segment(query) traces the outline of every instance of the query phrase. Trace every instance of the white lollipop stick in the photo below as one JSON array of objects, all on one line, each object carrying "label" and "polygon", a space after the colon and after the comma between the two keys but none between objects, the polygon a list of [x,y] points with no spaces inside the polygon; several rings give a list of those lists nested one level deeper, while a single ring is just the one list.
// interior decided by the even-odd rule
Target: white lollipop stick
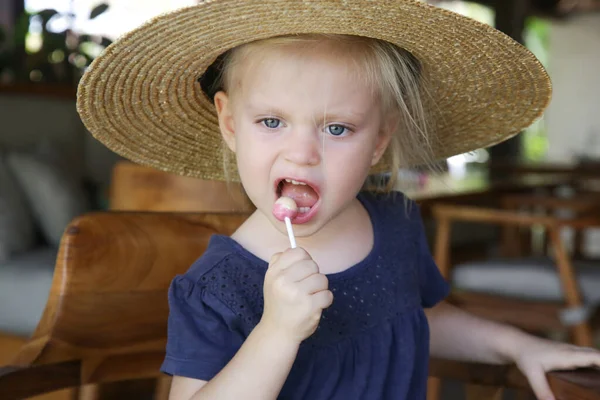
[{"label": "white lollipop stick", "polygon": [[298,209],[297,205],[293,199],[284,196],[278,199],[274,205],[273,209],[273,213],[276,218],[281,221],[283,220],[285,223],[291,247],[293,249],[297,247],[292,227],[291,220],[293,218],[295,218],[298,213]]},{"label": "white lollipop stick", "polygon": [[293,230],[290,218],[286,216],[284,219],[286,226],[291,248],[294,249],[297,247]]}]

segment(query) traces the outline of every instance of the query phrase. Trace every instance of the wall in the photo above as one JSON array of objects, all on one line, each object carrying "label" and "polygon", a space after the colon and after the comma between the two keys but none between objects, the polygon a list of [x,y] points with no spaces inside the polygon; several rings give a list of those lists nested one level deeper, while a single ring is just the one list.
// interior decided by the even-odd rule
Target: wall
[{"label": "wall", "polygon": [[76,110],[75,100],[64,99],[37,95],[20,95],[4,93],[0,93],[0,151],[5,151],[13,149],[30,149],[40,144],[50,144],[53,149],[59,150],[74,170],[98,184],[105,186],[109,185],[112,166],[120,158],[94,139],[85,129]]},{"label": "wall", "polygon": [[553,81],[554,93],[552,102],[546,114],[549,142],[548,161],[567,162],[575,161],[576,156],[586,154],[600,157],[600,14],[592,14],[574,18],[567,22],[554,22],[551,28],[550,41],[549,73]]},{"label": "wall", "polygon": [[[566,22],[553,22],[550,33],[549,73],[553,81],[554,90],[553,99],[546,114],[549,142],[547,160],[554,162],[575,162],[579,156],[594,156],[600,159],[600,14],[592,14],[574,18]],[[585,234],[585,249],[591,255],[600,257],[600,230],[594,229]]]}]

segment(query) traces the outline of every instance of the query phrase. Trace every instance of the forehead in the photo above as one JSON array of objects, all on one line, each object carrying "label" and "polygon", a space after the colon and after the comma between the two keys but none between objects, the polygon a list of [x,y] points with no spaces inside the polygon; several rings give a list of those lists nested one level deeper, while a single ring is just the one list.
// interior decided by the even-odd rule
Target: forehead
[{"label": "forehead", "polygon": [[364,108],[374,103],[376,91],[374,85],[370,83],[366,72],[357,60],[361,55],[352,51],[360,51],[349,46],[337,46],[337,42],[324,42],[315,43],[286,43],[282,45],[261,46],[248,48],[238,59],[232,73],[230,90],[234,91],[233,95],[245,98],[254,103],[278,101],[281,106],[291,103],[310,103],[313,107],[354,106],[358,108]]}]

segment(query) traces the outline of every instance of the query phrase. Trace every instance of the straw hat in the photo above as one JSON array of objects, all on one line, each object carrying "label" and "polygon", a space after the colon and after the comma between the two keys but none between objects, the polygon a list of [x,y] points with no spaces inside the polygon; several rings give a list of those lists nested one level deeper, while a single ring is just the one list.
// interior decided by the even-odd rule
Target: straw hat
[{"label": "straw hat", "polygon": [[[425,106],[437,111],[434,128],[434,157],[439,159],[499,143],[518,133],[541,116],[551,97],[551,84],[543,67],[531,52],[504,34],[489,26],[448,11],[414,0],[208,0],[199,4],[157,17],[119,39],[94,61],[81,80],[78,91],[77,107],[84,124],[95,137],[113,151],[135,162],[162,170],[204,179],[224,180],[222,147],[216,112],[211,101],[202,90],[199,79],[219,55],[236,46],[256,40],[289,34],[318,33],[357,35],[382,39],[408,50],[422,63],[423,73],[432,84],[429,89],[432,101]],[[388,166],[384,158],[373,171],[385,171]],[[418,160],[406,160],[404,167],[413,164]]]}]

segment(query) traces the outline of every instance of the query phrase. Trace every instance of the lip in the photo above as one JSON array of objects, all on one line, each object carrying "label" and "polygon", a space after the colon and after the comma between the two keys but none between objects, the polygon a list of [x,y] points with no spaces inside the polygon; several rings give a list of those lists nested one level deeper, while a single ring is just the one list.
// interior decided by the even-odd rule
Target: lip
[{"label": "lip", "polygon": [[303,214],[299,213],[298,214],[293,220],[291,220],[292,224],[298,225],[307,223],[308,222],[315,216],[318,211],[319,207],[321,203],[321,199],[319,196],[319,199],[316,204],[310,208],[312,209],[308,212]]},{"label": "lip", "polygon": [[274,182],[275,202],[278,198],[278,187],[281,182],[287,179],[296,181],[304,183],[310,186],[315,192],[319,198],[317,202],[312,206],[310,211],[306,213],[302,214],[298,213],[298,214],[292,221],[291,219],[292,224],[303,224],[309,222],[317,214],[319,207],[321,203],[321,198],[320,187],[316,184],[306,179],[296,177],[288,176],[277,178]]}]

